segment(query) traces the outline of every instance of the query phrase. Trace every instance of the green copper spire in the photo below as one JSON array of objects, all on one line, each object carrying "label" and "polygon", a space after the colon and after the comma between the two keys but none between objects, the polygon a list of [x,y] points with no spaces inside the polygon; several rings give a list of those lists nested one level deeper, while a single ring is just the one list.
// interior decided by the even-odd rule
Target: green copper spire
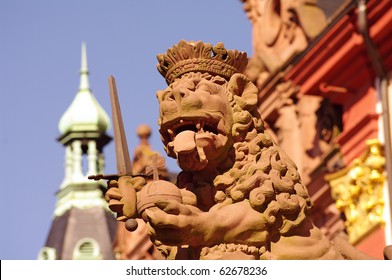
[{"label": "green copper spire", "polygon": [[99,133],[102,133],[109,129],[110,121],[107,114],[96,100],[90,89],[89,82],[89,73],[87,65],[87,59],[86,44],[82,43],[80,78],[80,82],[78,91],[72,103],[60,120],[59,125],[59,129],[62,134],[72,131],[74,132],[79,131],[95,131]]}]

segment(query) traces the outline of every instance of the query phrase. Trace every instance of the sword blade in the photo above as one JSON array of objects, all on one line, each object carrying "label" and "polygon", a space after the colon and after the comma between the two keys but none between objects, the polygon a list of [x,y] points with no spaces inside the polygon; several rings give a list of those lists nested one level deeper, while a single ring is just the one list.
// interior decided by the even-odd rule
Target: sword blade
[{"label": "sword blade", "polygon": [[110,96],[112,115],[114,138],[115,149],[117,170],[119,176],[128,175],[132,175],[132,168],[127,142],[126,135],[124,129],[123,121],[117,93],[115,78],[111,75],[108,79],[109,84]]}]

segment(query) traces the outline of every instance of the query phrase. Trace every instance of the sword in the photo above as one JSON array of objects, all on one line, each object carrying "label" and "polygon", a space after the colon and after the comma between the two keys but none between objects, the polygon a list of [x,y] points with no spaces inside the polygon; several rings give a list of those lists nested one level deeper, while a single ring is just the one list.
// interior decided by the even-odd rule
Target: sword
[{"label": "sword", "polygon": [[[132,167],[125,133],[121,111],[118,98],[116,85],[114,76],[110,76],[108,79],[109,85],[111,106],[112,114],[114,137],[117,170],[117,174],[112,174],[106,175],[102,174],[92,175],[88,177],[89,179],[98,180],[104,179],[109,180],[119,180],[120,177],[125,176],[133,176],[149,177],[149,175],[140,174],[134,175],[132,172]],[[129,219],[125,216],[121,216],[116,219],[122,221],[126,221],[126,227],[133,228],[137,227],[137,222],[133,219]],[[126,195],[127,194],[131,196],[135,195],[135,190],[132,188],[126,187],[125,184],[119,184],[119,188],[121,193]],[[116,205],[111,205],[115,208],[116,208]],[[133,208],[132,204],[130,207]],[[134,210],[130,210],[131,212]]]},{"label": "sword", "polygon": [[116,85],[114,76],[110,76],[108,79],[109,84],[110,96],[112,115],[114,136],[115,152],[116,156],[117,174],[100,174],[92,175],[88,176],[89,179],[98,180],[104,179],[109,180],[116,180],[122,176],[137,176],[148,177],[148,175],[142,174],[138,174],[136,175],[132,174],[132,166],[130,158],[129,153],[126,136],[124,128],[122,116],[118,98]]},{"label": "sword", "polygon": [[123,176],[128,175],[132,176],[132,168],[127,142],[126,135],[124,129],[123,121],[117,93],[117,90],[114,76],[110,76],[108,79],[109,85],[111,106],[112,112],[113,125],[114,135],[115,148],[116,158],[117,171],[119,176]]}]

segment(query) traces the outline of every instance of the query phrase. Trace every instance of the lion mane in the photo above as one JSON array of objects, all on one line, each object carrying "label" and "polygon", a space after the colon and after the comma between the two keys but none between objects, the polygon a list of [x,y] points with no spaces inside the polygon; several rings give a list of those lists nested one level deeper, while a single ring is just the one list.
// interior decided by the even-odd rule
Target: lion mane
[{"label": "lion mane", "polygon": [[[274,141],[265,128],[257,108],[257,102],[254,98],[255,93],[245,94],[245,87],[254,86],[245,76],[233,83],[228,84],[228,98],[233,111],[233,119],[232,134],[234,139],[235,161],[232,168],[215,178],[214,185],[217,191],[215,197],[216,203],[235,203],[247,199],[253,209],[261,213],[269,223],[269,232],[278,232],[282,235],[287,235],[293,229],[300,225],[308,214],[311,207],[311,201],[307,191],[301,181],[296,165]],[[239,93],[243,93],[240,97]]]}]

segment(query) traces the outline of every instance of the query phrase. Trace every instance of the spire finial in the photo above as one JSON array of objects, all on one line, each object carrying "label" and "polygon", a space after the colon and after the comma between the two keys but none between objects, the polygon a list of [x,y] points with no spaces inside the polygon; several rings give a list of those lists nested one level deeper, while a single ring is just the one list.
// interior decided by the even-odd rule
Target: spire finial
[{"label": "spire finial", "polygon": [[84,42],[82,42],[81,55],[81,60],[80,77],[80,81],[79,90],[89,90],[90,88],[89,83],[89,79],[88,77],[89,73],[87,63],[87,58],[86,43]]}]

